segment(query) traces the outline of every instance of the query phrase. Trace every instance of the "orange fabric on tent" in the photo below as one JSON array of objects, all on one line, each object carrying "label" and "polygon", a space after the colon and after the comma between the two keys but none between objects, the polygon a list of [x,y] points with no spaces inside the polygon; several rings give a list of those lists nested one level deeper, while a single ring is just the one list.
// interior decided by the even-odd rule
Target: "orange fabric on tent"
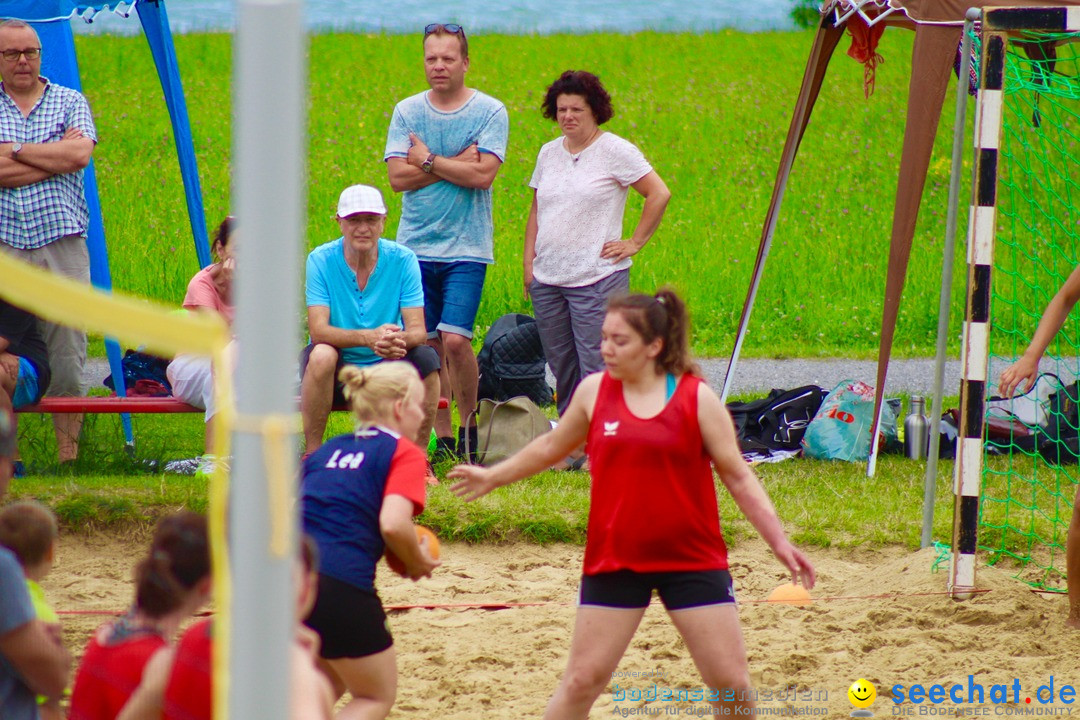
[{"label": "orange fabric on tent", "polygon": [[885,60],[877,51],[878,44],[886,26],[880,23],[871,27],[861,16],[855,15],[847,22],[847,29],[853,38],[847,54],[854,59],[864,65],[864,94],[867,99],[873,93],[876,77],[876,67]]}]

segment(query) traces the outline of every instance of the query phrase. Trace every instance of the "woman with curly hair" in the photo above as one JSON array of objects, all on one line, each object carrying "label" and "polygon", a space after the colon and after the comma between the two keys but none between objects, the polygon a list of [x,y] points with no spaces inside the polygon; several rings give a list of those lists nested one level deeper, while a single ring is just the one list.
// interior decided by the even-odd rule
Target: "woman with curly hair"
[{"label": "woman with curly hair", "polygon": [[[670,197],[670,191],[637,147],[620,137],[601,128],[614,114],[610,97],[597,76],[586,71],[565,71],[547,90],[542,104],[543,116],[556,121],[563,134],[540,148],[530,185],[535,191],[524,237],[524,283],[526,296],[531,296],[545,355],[555,377],[559,415],[565,413],[575,389],[584,377],[603,368],[600,352],[600,333],[608,298],[615,293],[628,291],[631,257],[640,251],[656,231]],[[630,187],[646,198],[641,216],[630,238],[622,238],[623,216]]]}]

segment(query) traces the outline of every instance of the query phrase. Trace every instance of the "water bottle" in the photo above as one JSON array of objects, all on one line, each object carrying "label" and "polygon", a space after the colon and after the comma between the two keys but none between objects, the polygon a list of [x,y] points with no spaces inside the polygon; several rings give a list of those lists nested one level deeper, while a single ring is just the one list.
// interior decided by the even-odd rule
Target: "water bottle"
[{"label": "water bottle", "polygon": [[904,440],[906,457],[913,459],[923,459],[928,455],[929,434],[929,422],[924,413],[925,406],[923,396],[911,396],[910,401],[910,412],[904,422]]}]

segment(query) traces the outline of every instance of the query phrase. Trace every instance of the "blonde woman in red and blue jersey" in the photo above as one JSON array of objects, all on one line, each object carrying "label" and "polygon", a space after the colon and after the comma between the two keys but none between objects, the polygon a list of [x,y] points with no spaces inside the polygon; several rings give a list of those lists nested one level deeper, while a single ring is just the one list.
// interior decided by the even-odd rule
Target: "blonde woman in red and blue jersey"
[{"label": "blonde woman in red and blue jersey", "polygon": [[330,440],[304,459],[300,489],[303,529],[314,539],[321,557],[317,600],[305,623],[321,637],[320,666],[330,679],[337,698],[347,689],[352,697],[337,717],[374,719],[387,717],[396,698],[397,678],[396,655],[385,612],[374,586],[376,565],[388,547],[403,561],[406,576],[414,580],[427,576],[440,564],[418,540],[412,518],[423,510],[426,496],[426,455],[412,440],[425,417],[423,384],[415,367],[407,361],[390,361],[364,367],[345,365],[339,376],[357,421],[357,432]]}]

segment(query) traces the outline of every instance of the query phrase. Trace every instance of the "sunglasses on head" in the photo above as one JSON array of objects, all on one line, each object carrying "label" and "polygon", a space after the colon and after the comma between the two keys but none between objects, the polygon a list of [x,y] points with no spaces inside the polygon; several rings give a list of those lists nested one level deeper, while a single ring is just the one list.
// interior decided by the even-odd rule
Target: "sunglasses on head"
[{"label": "sunglasses on head", "polygon": [[453,23],[433,23],[425,26],[425,36],[433,34],[441,31],[445,31],[451,34],[459,34],[464,35],[464,29],[461,25]]}]

